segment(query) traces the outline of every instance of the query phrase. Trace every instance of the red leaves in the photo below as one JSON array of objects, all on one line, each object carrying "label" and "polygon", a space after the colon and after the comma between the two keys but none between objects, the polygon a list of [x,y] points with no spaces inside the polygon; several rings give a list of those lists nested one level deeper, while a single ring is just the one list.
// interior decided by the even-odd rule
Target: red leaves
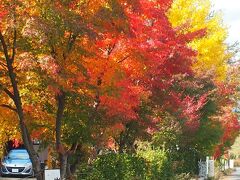
[{"label": "red leaves", "polygon": [[2,20],[6,15],[7,17],[8,12],[5,10],[4,6],[0,4],[0,31],[1,29],[1,25],[2,27],[1,22],[2,24]]},{"label": "red leaves", "polygon": [[[167,18],[165,14],[166,9],[160,7],[164,7],[172,1],[141,1],[142,5],[142,9],[137,13],[132,12],[128,13],[129,20],[132,34],[134,35],[132,39],[132,44],[136,51],[140,53],[146,62],[149,77],[151,78],[151,82],[156,84],[164,77],[170,78],[176,74],[185,74],[183,73],[191,74],[192,72],[191,67],[193,58],[197,55],[195,52],[186,45],[191,40],[200,36],[204,35],[205,30],[187,34],[183,36],[179,36],[177,32],[173,29]],[[156,82],[152,81],[153,76]]]},{"label": "red leaves", "polygon": [[219,144],[215,149],[215,158],[219,158],[226,149],[227,151],[234,142],[239,133],[240,128],[240,124],[237,118],[237,114],[236,116],[232,111],[232,107],[227,107],[222,110],[223,112],[223,114],[219,117],[223,132],[223,135],[221,136],[221,140]]},{"label": "red leaves", "polygon": [[189,42],[190,42],[195,39],[198,38],[204,37],[206,34],[206,30],[208,29],[200,29],[200,30],[192,32],[188,32],[187,34],[182,34],[177,37],[181,40],[180,41],[186,42],[184,43]]},{"label": "red leaves", "polygon": [[197,130],[200,124],[199,125],[200,116],[199,112],[201,109],[206,103],[207,99],[207,94],[203,95],[197,100],[197,99],[193,97],[187,96],[183,99],[182,104],[183,109],[182,113],[183,117],[187,118],[186,123],[185,121],[185,126],[186,126],[188,130],[193,131],[193,132]]},{"label": "red leaves", "polygon": [[138,117],[136,110],[138,107],[140,103],[140,98],[144,91],[139,87],[132,85],[131,82],[127,81],[122,81],[117,84],[119,91],[117,95],[115,96],[103,96],[101,97],[101,101],[104,106],[108,107],[107,115],[110,117],[117,116],[121,116],[128,121],[129,120],[136,120]]},{"label": "red leaves", "polygon": [[223,98],[224,97],[234,94],[236,90],[236,85],[232,84],[223,83],[219,83],[217,84],[219,96],[220,94]]},{"label": "red leaves", "polygon": [[239,128],[240,130],[240,125],[237,118],[237,115],[233,114],[232,112],[232,108],[231,108],[227,107],[229,108],[224,108],[224,113],[220,119],[223,127],[224,133],[223,138],[222,136],[222,141],[223,143],[227,141],[231,141],[235,139],[235,135],[238,134]]},{"label": "red leaves", "polygon": [[175,113],[178,113],[180,119],[184,119],[185,125],[188,130],[196,131],[199,125],[200,109],[206,104],[207,95],[203,95],[197,98],[193,96],[186,95],[181,92],[176,92],[171,88],[173,85],[175,75],[188,75],[192,78],[192,63],[197,54],[197,53],[188,47],[187,43],[195,38],[201,37],[205,35],[205,30],[190,33],[183,35],[179,35],[176,29],[173,29],[166,16],[166,12],[170,6],[172,1],[168,0],[156,1],[140,0],[141,7],[135,11],[128,11],[127,14],[129,19],[130,29],[132,33],[131,42],[133,49],[140,54],[146,66],[145,81],[146,88],[153,92],[158,92],[153,94],[153,99],[158,98],[162,101],[161,104],[164,110],[169,110]]},{"label": "red leaves", "polygon": [[18,148],[20,146],[21,142],[17,139],[13,139],[12,142],[13,142],[12,147],[14,148]]},{"label": "red leaves", "polygon": [[1,1],[2,4],[0,4],[0,20],[5,17],[8,13],[8,12],[3,4],[3,1],[2,3]]},{"label": "red leaves", "polygon": [[195,132],[199,129],[201,115],[200,111],[204,106],[206,104],[208,95],[204,94],[199,97],[187,95],[185,96],[181,93],[177,93],[173,91],[167,94],[163,95],[166,96],[162,98],[162,111],[168,111],[175,115],[175,116],[178,120],[182,122],[183,128],[185,131],[190,132]]},{"label": "red leaves", "polygon": [[0,15],[0,19],[1,19],[8,14],[7,11],[1,10],[4,8],[0,7],[1,8]]}]

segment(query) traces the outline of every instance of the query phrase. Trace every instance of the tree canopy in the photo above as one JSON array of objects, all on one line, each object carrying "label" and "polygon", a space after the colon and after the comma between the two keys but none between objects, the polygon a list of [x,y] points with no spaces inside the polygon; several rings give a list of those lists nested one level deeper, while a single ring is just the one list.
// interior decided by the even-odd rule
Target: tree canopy
[{"label": "tree canopy", "polygon": [[80,163],[78,152],[84,154],[86,159],[95,159],[98,151],[108,149],[121,153],[136,153],[136,141],[149,141],[157,150],[161,149],[168,150],[172,155],[173,160],[183,162],[182,171],[189,169],[194,172],[187,158],[199,159],[207,155],[218,157],[233,144],[240,128],[237,116],[233,111],[236,102],[238,82],[228,62],[234,55],[229,49],[229,45],[224,42],[227,36],[227,30],[219,13],[211,12],[211,2],[207,0],[202,1],[198,0],[133,0],[83,0],[79,1],[53,0],[34,1],[26,0],[1,0],[0,5],[0,38],[1,42],[0,53],[0,123],[2,124],[0,134],[0,148],[5,148],[2,144],[11,139],[17,139],[25,144],[31,158],[35,160],[33,164],[36,172],[40,171],[37,161],[36,153],[32,147],[32,139],[38,139],[52,147],[58,157],[60,163],[61,177],[68,177],[70,168],[74,172],[76,165]]}]

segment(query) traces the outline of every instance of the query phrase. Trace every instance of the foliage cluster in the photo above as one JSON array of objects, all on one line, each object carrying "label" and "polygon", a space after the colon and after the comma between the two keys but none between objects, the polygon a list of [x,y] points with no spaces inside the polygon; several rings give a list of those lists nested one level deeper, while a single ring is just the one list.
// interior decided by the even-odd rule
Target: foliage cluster
[{"label": "foliage cluster", "polygon": [[81,165],[80,170],[78,177],[79,179],[94,180],[100,179],[105,180],[106,179],[112,180],[116,179],[121,180],[121,179],[125,180],[132,179],[146,179],[147,170],[147,166],[143,158],[140,158],[134,155],[124,154],[115,154],[111,153],[104,155],[100,156],[95,160],[91,166],[89,166],[85,165],[85,170],[83,165],[82,167]]}]

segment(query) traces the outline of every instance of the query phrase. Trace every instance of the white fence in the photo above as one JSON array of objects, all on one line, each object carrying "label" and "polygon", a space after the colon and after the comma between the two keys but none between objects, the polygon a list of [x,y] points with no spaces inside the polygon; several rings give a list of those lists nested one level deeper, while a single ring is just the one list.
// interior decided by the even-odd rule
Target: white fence
[{"label": "white fence", "polygon": [[[206,157],[206,161],[201,161],[201,159],[198,163],[199,171],[199,177],[205,179],[210,178],[215,176],[215,169],[214,160],[210,160],[209,157]],[[234,161],[233,159],[227,160],[223,159],[219,162],[221,162],[221,167],[219,168],[223,171],[226,170],[230,168],[233,169],[234,167]]]},{"label": "white fence", "polygon": [[198,162],[199,170],[199,177],[201,177],[205,179],[207,179],[209,177],[214,177],[215,174],[214,169],[215,171],[214,166],[214,160],[210,160],[208,156],[206,159],[206,161],[200,161]]}]

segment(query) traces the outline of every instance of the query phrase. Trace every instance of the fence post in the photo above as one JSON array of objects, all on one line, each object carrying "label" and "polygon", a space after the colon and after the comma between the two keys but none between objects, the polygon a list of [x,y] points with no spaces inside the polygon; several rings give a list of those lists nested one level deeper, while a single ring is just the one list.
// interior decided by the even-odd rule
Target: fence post
[{"label": "fence post", "polygon": [[207,179],[208,178],[209,170],[209,156],[207,156],[206,159],[206,174],[205,178]]}]

